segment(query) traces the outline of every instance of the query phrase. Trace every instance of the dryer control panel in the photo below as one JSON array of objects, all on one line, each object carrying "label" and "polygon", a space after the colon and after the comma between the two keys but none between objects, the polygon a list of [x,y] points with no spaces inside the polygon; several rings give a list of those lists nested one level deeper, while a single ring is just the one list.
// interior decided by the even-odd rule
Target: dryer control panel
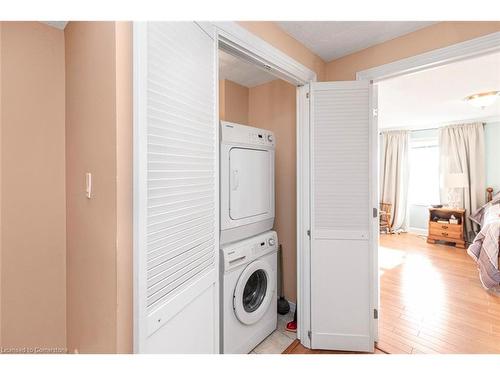
[{"label": "dryer control panel", "polygon": [[230,244],[229,244],[221,249],[221,256],[223,271],[226,272],[233,269],[250,262],[258,258],[274,251],[277,251],[278,245],[277,235],[275,231],[269,231],[257,236],[244,240]]},{"label": "dryer control panel", "polygon": [[273,132],[268,130],[248,126],[240,124],[223,121],[221,121],[221,143],[236,143],[248,145],[255,145],[273,148],[275,147],[275,137]]}]

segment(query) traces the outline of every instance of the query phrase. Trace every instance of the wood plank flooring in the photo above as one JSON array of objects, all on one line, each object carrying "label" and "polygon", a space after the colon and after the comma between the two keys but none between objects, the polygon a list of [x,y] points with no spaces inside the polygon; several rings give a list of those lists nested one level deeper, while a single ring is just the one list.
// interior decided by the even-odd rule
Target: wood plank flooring
[{"label": "wood plank flooring", "polygon": [[381,350],[391,353],[417,354],[424,353],[500,353],[500,297],[489,293],[481,287],[475,264],[465,251],[451,246],[426,243],[425,238],[412,234],[380,235],[379,264],[381,277],[380,294],[380,317],[378,346]]},{"label": "wood plank flooring", "polygon": [[[379,338],[376,353],[405,354],[443,354],[452,353],[459,354],[500,353],[500,296],[492,294],[483,289],[479,280],[476,265],[464,250],[443,244],[428,244],[424,237],[408,234],[381,235],[379,252],[380,290]],[[282,354],[348,354],[344,352],[307,349],[296,339]]]}]

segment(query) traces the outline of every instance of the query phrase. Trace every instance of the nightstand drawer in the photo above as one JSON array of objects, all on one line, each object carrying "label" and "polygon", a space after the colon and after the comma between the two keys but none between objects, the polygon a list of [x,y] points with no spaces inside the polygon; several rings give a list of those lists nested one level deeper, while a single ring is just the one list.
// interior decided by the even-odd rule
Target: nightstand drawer
[{"label": "nightstand drawer", "polygon": [[451,232],[443,230],[433,230],[432,228],[429,234],[429,235],[433,237],[447,238],[452,239],[462,239],[462,233],[460,232]]},{"label": "nightstand drawer", "polygon": [[[463,231],[463,224],[465,220],[465,210],[460,208],[439,207],[441,208],[431,207],[429,210],[429,222],[428,227],[429,233],[427,238],[427,242],[433,244],[437,241],[444,241],[450,243],[455,243],[455,246],[461,248],[465,248],[466,243],[465,243]],[[450,220],[453,217],[458,219],[461,224],[439,223],[437,222],[437,218],[446,221]]]},{"label": "nightstand drawer", "polygon": [[445,224],[434,222],[430,222],[430,231],[438,233],[442,231],[449,232],[458,233],[462,233],[462,226],[457,224]]}]

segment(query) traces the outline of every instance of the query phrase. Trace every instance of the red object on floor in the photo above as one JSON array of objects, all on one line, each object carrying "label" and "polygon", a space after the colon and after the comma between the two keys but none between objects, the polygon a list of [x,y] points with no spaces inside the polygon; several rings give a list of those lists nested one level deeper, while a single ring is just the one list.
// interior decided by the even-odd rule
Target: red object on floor
[{"label": "red object on floor", "polygon": [[284,328],[288,331],[292,332],[296,332],[297,330],[297,309],[296,307],[294,314],[293,320],[287,323],[286,327]]},{"label": "red object on floor", "polygon": [[286,328],[287,331],[296,332],[297,330],[297,324],[296,320],[294,320],[287,323]]}]

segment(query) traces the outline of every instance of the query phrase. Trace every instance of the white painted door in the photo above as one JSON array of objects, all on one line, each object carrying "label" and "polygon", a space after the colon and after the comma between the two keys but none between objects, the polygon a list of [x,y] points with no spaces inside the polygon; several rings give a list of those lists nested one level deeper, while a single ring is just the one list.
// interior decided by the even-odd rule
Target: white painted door
[{"label": "white painted door", "polygon": [[216,47],[214,37],[206,27],[203,31],[195,22],[134,22],[134,267],[134,351],[140,353],[217,353],[219,349],[218,263],[218,153]]},{"label": "white painted door", "polygon": [[311,304],[311,346],[315,349],[326,349],[370,352],[374,350],[374,295],[375,291],[374,262],[378,237],[375,227],[377,220],[373,210],[376,205],[373,189],[377,187],[373,160],[377,143],[372,136],[378,130],[371,128],[373,121],[371,86],[367,81],[334,82],[312,83],[310,96],[311,114]]}]

